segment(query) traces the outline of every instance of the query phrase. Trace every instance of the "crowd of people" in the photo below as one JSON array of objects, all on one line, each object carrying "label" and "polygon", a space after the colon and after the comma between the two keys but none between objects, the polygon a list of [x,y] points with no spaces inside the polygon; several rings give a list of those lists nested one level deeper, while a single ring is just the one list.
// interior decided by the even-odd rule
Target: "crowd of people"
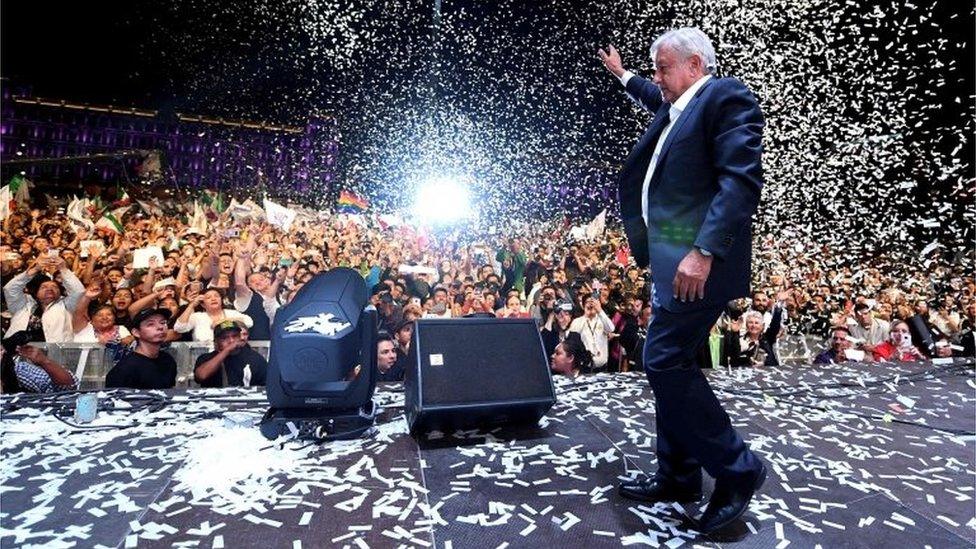
[{"label": "crowd of people", "polygon": [[[275,313],[315,274],[341,265],[362,274],[380,318],[379,367],[381,380],[401,380],[407,367],[413,322],[420,317],[462,317],[472,315],[536,319],[554,372],[570,376],[591,372],[640,370],[644,330],[653,311],[649,290],[654,276],[634,266],[621,231],[611,225],[594,238],[574,240],[564,219],[517,224],[481,231],[474,227],[435,231],[366,215],[324,214],[297,218],[286,229],[259,214],[242,216],[212,212],[205,227],[189,222],[189,212],[127,214],[118,230],[96,230],[55,208],[21,209],[5,217],[0,235],[0,275],[3,279],[3,391],[54,391],[78,386],[74,374],[53,362],[31,342],[102,344],[114,365],[105,380],[107,387],[167,388],[175,385],[176,365],[164,346],[177,341],[213,342],[214,349],[195,364],[194,379],[200,386],[262,385],[267,364],[247,341],[269,340]],[[814,362],[922,360],[933,357],[973,356],[976,290],[973,274],[957,266],[936,261],[908,276],[905,265],[891,266],[878,259],[863,265],[844,264],[841,249],[803,248],[790,239],[759,236],[752,297],[732,303],[714,328],[714,366],[773,366],[779,363],[778,343],[790,333],[824,337],[826,348]],[[137,268],[133,257],[160,250]]]}]

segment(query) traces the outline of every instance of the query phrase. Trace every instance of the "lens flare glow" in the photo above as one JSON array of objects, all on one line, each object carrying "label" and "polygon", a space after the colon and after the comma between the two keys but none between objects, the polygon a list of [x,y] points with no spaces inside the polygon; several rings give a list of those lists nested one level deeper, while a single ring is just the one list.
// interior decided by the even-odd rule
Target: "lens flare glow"
[{"label": "lens flare glow", "polygon": [[468,187],[457,180],[445,177],[430,179],[421,185],[418,189],[413,209],[414,214],[420,221],[436,225],[449,224],[470,217],[472,213],[470,204]]}]

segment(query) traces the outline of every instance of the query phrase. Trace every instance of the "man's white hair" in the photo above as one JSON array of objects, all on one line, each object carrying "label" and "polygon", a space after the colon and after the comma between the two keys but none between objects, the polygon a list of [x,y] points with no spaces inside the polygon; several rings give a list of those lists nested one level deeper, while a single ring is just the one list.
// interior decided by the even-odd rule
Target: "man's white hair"
[{"label": "man's white hair", "polygon": [[713,74],[717,65],[715,50],[709,38],[701,30],[691,27],[685,27],[671,30],[658,37],[651,46],[650,53],[653,61],[661,47],[667,46],[686,59],[697,54],[702,60],[704,74]]},{"label": "man's white hair", "polygon": [[764,322],[764,318],[761,312],[755,311],[747,311],[743,317],[744,321],[748,321],[751,318],[756,318],[760,323]]}]

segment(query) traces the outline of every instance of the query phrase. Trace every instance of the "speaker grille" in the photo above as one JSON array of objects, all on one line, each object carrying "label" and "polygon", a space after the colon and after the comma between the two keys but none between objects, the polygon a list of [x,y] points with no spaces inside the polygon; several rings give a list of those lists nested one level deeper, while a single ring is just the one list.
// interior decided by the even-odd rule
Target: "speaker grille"
[{"label": "speaker grille", "polygon": [[424,405],[446,406],[463,404],[498,403],[553,397],[551,375],[538,330],[533,320],[475,319],[449,320],[423,319],[416,324],[415,351],[420,371],[420,388]]}]

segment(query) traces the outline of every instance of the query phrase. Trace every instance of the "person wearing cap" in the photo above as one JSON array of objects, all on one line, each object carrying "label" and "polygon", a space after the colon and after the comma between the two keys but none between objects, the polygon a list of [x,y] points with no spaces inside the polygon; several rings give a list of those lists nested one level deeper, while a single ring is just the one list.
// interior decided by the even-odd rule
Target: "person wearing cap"
[{"label": "person wearing cap", "polygon": [[137,341],[136,349],[123,359],[107,373],[105,381],[105,388],[166,389],[175,387],[177,373],[177,365],[173,357],[167,353],[161,351],[161,346],[166,340],[169,319],[172,313],[166,308],[146,308],[133,316],[130,331]]},{"label": "person wearing cap", "polygon": [[[85,287],[75,274],[69,269],[62,258],[42,256],[24,272],[10,279],[3,288],[8,310],[12,315],[11,322],[6,334],[10,335],[20,331],[27,331],[31,341],[43,341],[56,343],[73,341],[74,332],[72,315],[81,297],[85,292]],[[42,269],[49,270],[57,270],[60,274],[64,289],[61,284],[42,273]]]},{"label": "person wearing cap", "polygon": [[371,302],[377,310],[378,316],[379,328],[385,330],[389,333],[393,332],[399,322],[403,317],[402,307],[396,303],[388,284],[381,282],[373,287],[371,293]]},{"label": "person wearing cap", "polygon": [[233,320],[223,320],[214,329],[214,340],[215,350],[198,357],[194,370],[194,379],[200,386],[211,388],[233,386],[243,387],[262,386],[266,385],[267,365],[266,359],[248,345],[243,324]]}]

